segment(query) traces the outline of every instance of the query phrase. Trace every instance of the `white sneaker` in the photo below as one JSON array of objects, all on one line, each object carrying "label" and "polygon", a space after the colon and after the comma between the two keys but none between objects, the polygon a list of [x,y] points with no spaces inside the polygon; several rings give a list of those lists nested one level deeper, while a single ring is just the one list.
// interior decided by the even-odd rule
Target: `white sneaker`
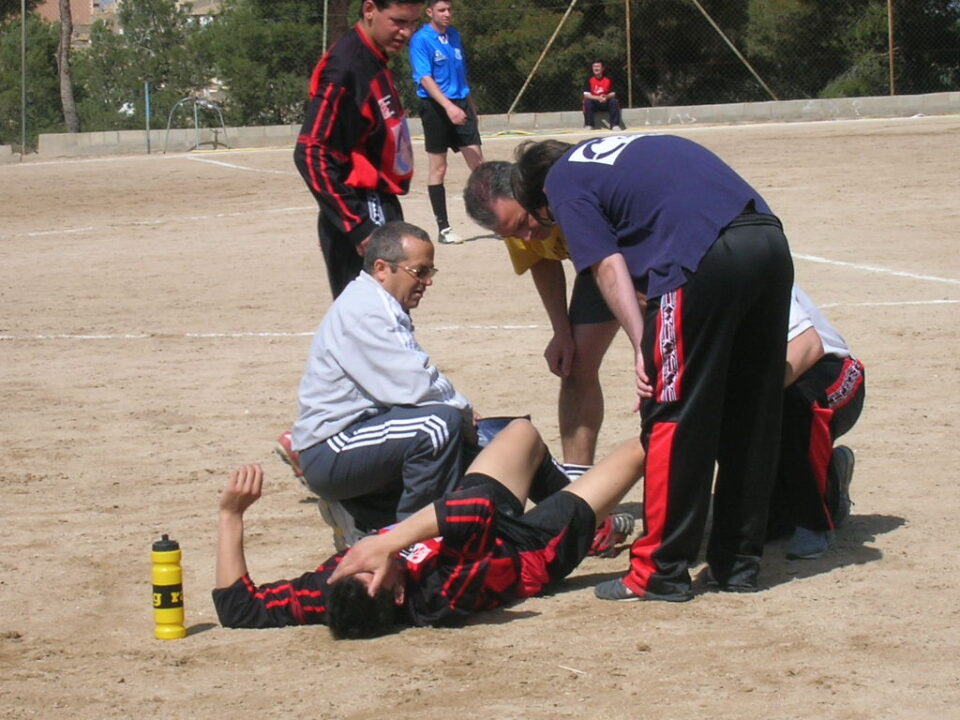
[{"label": "white sneaker", "polygon": [[463,243],[463,239],[452,230],[453,229],[449,227],[439,232],[439,242],[443,244],[459,244]]},{"label": "white sneaker", "polygon": [[333,531],[334,545],[337,552],[342,552],[357,542],[365,534],[357,529],[354,519],[339,501],[327,500],[321,497],[318,501],[318,507],[321,517]]}]

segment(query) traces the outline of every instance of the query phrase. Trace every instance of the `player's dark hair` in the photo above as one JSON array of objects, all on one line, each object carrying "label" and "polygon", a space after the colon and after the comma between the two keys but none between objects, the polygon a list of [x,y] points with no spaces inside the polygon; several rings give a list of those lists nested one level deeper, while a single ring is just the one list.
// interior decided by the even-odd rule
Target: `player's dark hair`
[{"label": "player's dark hair", "polygon": [[515,151],[516,163],[512,179],[514,195],[518,202],[540,222],[546,224],[553,224],[547,213],[548,200],[544,190],[544,186],[547,174],[557,160],[573,146],[570,144],[555,140],[547,140],[538,142],[528,140],[520,144]]},{"label": "player's dark hair", "polygon": [[370,597],[364,584],[355,577],[347,577],[330,586],[329,602],[327,609],[329,627],[334,639],[361,639],[378,637],[391,631],[395,622],[395,606],[392,590],[383,589],[374,597]]},{"label": "player's dark hair", "polygon": [[437,3],[442,1],[449,2],[452,4],[452,0],[426,0],[426,4],[425,2],[427,8],[433,8]]},{"label": "player's dark hair", "polygon": [[499,222],[492,208],[493,201],[504,198],[514,199],[512,180],[514,168],[513,163],[501,161],[489,161],[480,164],[471,172],[463,193],[464,201],[467,213],[473,220],[486,229],[494,230]]},{"label": "player's dark hair", "polygon": [[432,242],[429,234],[418,226],[402,221],[391,221],[375,229],[371,235],[364,257],[363,269],[367,272],[372,274],[375,261],[380,258],[393,266],[407,259],[402,243],[403,236],[411,236],[428,243]]}]

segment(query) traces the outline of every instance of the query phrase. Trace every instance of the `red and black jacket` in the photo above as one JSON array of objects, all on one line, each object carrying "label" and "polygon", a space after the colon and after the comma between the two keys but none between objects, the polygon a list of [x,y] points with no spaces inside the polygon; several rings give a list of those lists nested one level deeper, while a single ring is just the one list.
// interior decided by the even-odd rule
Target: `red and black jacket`
[{"label": "red and black jacket", "polygon": [[386,55],[363,33],[358,24],[341,37],[320,60],[312,75],[309,105],[294,153],[296,166],[324,212],[354,244],[359,244],[377,225],[370,217],[365,190],[396,195],[407,194],[413,170],[412,146],[403,108]]}]

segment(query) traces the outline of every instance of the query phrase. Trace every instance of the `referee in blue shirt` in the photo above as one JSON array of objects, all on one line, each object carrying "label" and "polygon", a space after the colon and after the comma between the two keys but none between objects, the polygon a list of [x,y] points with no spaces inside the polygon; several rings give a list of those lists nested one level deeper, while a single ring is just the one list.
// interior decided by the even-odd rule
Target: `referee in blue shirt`
[{"label": "referee in blue shirt", "polygon": [[431,21],[419,29],[410,41],[410,59],[418,95],[421,99],[421,118],[429,162],[428,179],[428,194],[438,225],[440,243],[453,244],[463,241],[451,228],[447,214],[444,180],[447,167],[447,150],[460,151],[470,171],[483,161],[476,109],[470,97],[470,89],[467,79],[465,55],[459,32],[451,26],[452,6],[450,0],[427,0],[426,12]]}]

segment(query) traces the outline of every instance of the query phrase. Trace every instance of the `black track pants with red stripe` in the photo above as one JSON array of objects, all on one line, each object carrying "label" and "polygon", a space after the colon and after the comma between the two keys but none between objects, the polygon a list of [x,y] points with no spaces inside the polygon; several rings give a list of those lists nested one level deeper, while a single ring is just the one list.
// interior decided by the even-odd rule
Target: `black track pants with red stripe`
[{"label": "black track pants with red stripe", "polygon": [[715,461],[719,469],[713,499],[713,525],[706,556],[715,579],[722,584],[755,586],[765,537],[767,514],[777,464],[787,324],[793,267],[786,238],[776,217],[752,213],[740,216],[723,232],[683,287],[647,303],[643,347],[645,367],[655,386],[654,397],[643,402],[641,437],[648,452],[644,488],[645,534],[631,546],[631,568],[624,581],[633,592],[685,600],[692,593],[689,565],[695,562],[703,537],[710,503]]},{"label": "black track pants with red stripe", "polygon": [[825,355],[784,392],[784,400],[780,458],[768,525],[768,538],[784,536],[798,526],[818,531],[832,530],[838,501],[837,490],[828,481],[834,441],[854,426],[861,413],[865,397],[865,370],[858,359]]},{"label": "black track pants with red stripe", "polygon": [[[338,220],[331,217],[328,210],[321,208],[318,220],[319,245],[325,260],[328,280],[333,298],[339,296],[345,288],[362,271],[364,258],[356,252],[356,246],[341,228]],[[358,194],[365,194],[370,218],[379,226],[391,221],[404,219],[398,196],[391,194],[357,190]]]}]

